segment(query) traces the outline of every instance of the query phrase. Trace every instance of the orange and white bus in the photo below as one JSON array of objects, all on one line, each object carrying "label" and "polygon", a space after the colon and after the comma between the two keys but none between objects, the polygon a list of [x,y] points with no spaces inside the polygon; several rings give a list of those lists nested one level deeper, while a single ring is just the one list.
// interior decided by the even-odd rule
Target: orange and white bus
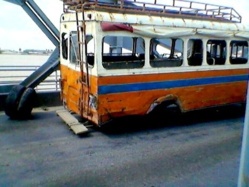
[{"label": "orange and white bus", "polygon": [[245,102],[246,98],[248,75],[248,52],[249,28],[241,23],[241,16],[232,8],[180,0],[167,1],[167,5],[153,0],[152,3],[135,0],[126,1],[96,0],[91,2],[82,0],[75,1],[69,0],[64,0],[64,13],[61,17],[60,30],[61,44],[60,48],[61,76],[61,97],[66,108],[99,126],[115,118],[131,115],[144,115],[149,113],[159,105],[175,104],[184,112],[216,106],[228,104]]}]

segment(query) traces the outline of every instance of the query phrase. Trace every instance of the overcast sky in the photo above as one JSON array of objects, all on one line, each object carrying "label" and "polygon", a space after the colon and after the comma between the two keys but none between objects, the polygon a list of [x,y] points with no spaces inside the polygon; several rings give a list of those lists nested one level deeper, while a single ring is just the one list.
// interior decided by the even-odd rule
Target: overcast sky
[{"label": "overcast sky", "polygon": [[[10,3],[3,0],[0,0],[0,49],[9,49],[18,50],[19,48],[24,49],[54,49],[54,46],[46,36],[26,13],[21,7],[21,6]],[[34,0],[38,5],[52,22],[53,22],[55,26],[59,29],[60,16],[62,14],[63,10],[62,2],[59,0]]]},{"label": "overcast sky", "polygon": [[[25,12],[20,6],[7,2],[3,0],[0,0],[0,9],[1,7],[0,16],[0,49],[9,49],[18,50],[19,48],[24,49],[54,49],[53,45],[50,41],[37,26]],[[60,15],[62,14],[63,10],[62,2],[59,0],[34,0],[59,30]],[[242,23],[249,24],[248,12],[249,4],[249,0],[194,0],[194,1],[206,3],[217,4],[232,7],[242,15]]]}]

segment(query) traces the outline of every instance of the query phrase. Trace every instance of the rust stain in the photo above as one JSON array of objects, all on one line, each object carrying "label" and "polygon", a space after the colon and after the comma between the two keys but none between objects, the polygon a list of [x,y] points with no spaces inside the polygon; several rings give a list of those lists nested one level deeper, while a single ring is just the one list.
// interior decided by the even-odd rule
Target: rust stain
[{"label": "rust stain", "polygon": [[[247,85],[246,81],[212,85],[204,85],[185,87],[164,89],[127,92],[108,94],[98,95],[98,90],[99,86],[106,85],[152,82],[151,81],[159,82],[159,81],[192,79],[198,77],[209,77],[235,75],[247,74],[249,69],[211,71],[175,73],[155,74],[145,76],[143,75],[134,75],[101,77],[89,76],[90,84],[89,92],[97,97],[98,101],[98,109],[96,110],[91,108],[89,113],[85,112],[81,114],[79,104],[86,106],[88,100],[87,95],[88,89],[84,85],[82,91],[82,86],[78,79],[81,73],[61,65],[61,72],[63,83],[63,87],[62,94],[66,101],[70,109],[86,118],[91,120],[96,123],[108,121],[112,117],[119,117],[127,115],[145,115],[153,102],[158,101],[159,103],[167,99],[176,101],[180,106],[182,111],[189,111],[209,107],[211,106],[231,103],[244,102],[246,97],[246,91]],[[80,100],[82,93],[83,95],[83,101]]]},{"label": "rust stain", "polygon": [[100,21],[103,21],[103,15],[102,14],[98,14],[97,12],[96,17],[96,19]]},{"label": "rust stain", "polygon": [[115,21],[115,16],[111,13],[109,13],[109,16],[111,21]]}]

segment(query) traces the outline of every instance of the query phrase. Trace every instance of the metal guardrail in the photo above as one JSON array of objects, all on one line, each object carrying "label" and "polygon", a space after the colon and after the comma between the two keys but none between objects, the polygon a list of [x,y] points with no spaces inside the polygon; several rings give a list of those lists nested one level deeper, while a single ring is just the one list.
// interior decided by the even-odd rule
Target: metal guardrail
[{"label": "metal guardrail", "polygon": [[[21,83],[24,79],[40,67],[38,66],[0,66],[0,94],[5,94],[9,92],[13,85],[17,85]],[[54,72],[49,76],[41,83],[34,89],[38,92],[58,91],[60,91],[60,80],[59,82],[60,76],[60,71],[58,70]]]}]

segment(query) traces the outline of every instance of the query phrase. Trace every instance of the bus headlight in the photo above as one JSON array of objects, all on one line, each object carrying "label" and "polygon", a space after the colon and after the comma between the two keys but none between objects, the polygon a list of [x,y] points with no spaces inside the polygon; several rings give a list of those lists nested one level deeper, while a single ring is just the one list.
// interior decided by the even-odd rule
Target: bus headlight
[{"label": "bus headlight", "polygon": [[94,109],[97,110],[97,97],[93,95],[89,95],[89,107]]}]

